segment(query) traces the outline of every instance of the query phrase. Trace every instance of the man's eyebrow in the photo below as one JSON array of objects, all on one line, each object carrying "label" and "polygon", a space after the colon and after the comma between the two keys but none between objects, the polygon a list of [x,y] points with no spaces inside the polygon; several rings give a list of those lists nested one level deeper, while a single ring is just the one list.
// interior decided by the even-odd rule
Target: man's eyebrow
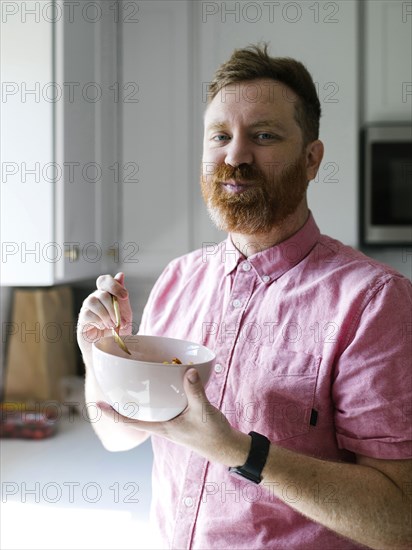
[{"label": "man's eyebrow", "polygon": [[[249,125],[249,127],[254,129],[265,128],[275,128],[285,132],[285,127],[280,121],[273,119],[265,119],[263,120],[259,120]],[[227,129],[227,123],[220,121],[212,121],[207,127],[208,132],[209,131],[223,130]]]},{"label": "man's eyebrow", "polygon": [[281,130],[285,130],[285,126],[279,121],[274,119],[266,119],[264,120],[260,120],[255,122],[250,125],[251,128],[260,128],[264,127],[267,128],[267,127],[280,129]]},{"label": "man's eyebrow", "polygon": [[222,130],[226,129],[227,125],[225,122],[224,122],[214,121],[216,122],[211,122],[211,123],[207,125],[207,130]]}]

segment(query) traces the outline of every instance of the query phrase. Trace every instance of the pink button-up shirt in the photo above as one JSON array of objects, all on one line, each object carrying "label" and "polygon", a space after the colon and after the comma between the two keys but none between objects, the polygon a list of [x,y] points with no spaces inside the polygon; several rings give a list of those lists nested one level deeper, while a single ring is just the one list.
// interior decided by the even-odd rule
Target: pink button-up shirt
[{"label": "pink button-up shirt", "polygon": [[[285,242],[245,259],[229,239],[219,244],[205,243],[203,248],[171,262],[155,284],[142,318],[141,333],[181,338],[201,342],[216,351],[217,362],[206,392],[209,400],[223,412],[234,427],[246,433],[253,430],[266,435],[273,443],[298,452],[328,460],[354,462],[356,453],[383,459],[412,458],[411,433],[412,396],[411,385],[411,358],[412,302],[411,283],[395,271],[320,233],[312,215],[303,228]],[[292,481],[281,489],[286,503],[273,496],[274,485],[263,482],[257,485],[229,474],[225,466],[209,462],[196,454],[159,437],[152,437],[154,454],[152,511],[166,548],[183,549],[351,549],[360,547],[304,517],[289,506],[302,498],[301,487]],[[335,484],[313,484],[313,504],[320,502],[332,507],[339,498],[339,490]]]}]

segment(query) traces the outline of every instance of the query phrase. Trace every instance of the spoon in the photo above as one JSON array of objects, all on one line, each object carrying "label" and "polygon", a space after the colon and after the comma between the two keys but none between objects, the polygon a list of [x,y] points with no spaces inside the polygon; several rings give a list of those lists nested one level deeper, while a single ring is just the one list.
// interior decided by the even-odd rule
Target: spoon
[{"label": "spoon", "polygon": [[112,331],[115,341],[123,351],[130,355],[131,354],[127,347],[125,343],[122,339],[119,334],[121,322],[120,311],[118,301],[116,296],[112,295],[112,301],[114,308],[116,320],[116,327],[112,327]]}]

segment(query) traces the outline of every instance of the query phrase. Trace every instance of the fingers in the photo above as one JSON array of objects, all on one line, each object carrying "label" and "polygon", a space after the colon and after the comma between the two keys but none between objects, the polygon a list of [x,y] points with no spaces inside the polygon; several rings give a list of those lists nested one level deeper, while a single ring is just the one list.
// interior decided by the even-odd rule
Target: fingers
[{"label": "fingers", "polygon": [[116,280],[124,287],[124,277],[125,279],[124,273],[120,272],[116,274],[114,278]]},{"label": "fingers", "polygon": [[84,301],[82,309],[83,311],[82,322],[94,323],[101,328],[105,328],[109,329],[116,326],[116,320],[111,294],[107,292],[99,290],[96,290]]},{"label": "fingers", "polygon": [[128,294],[127,289],[125,289],[123,285],[124,279],[124,273],[118,273],[114,278],[110,275],[102,275],[98,277],[96,281],[96,285],[98,290],[107,292],[112,295],[115,295],[118,299],[123,300],[128,298]]},{"label": "fingers", "polygon": [[95,342],[100,340],[102,338],[111,335],[111,331],[106,330],[99,327],[99,321],[87,323],[83,325],[79,325],[77,331],[77,340],[80,347],[82,351]]},{"label": "fingers", "polygon": [[[120,272],[113,277],[110,275],[102,275],[96,280],[97,290],[94,295],[98,297],[110,316],[103,312],[106,322],[109,318],[115,326],[116,318],[112,301],[112,295],[118,298],[120,309],[122,325],[123,327],[131,324],[132,316],[128,292],[124,285],[124,273]],[[101,311],[100,306],[94,303],[92,306],[92,311],[96,312],[96,306]]]},{"label": "fingers", "polygon": [[79,316],[79,326],[82,334],[86,332],[88,338],[91,332],[96,332],[96,329],[107,330],[116,326],[116,317],[112,300],[113,295],[117,296],[119,300],[121,319],[122,334],[130,334],[132,330],[132,313],[127,290],[123,287],[124,279],[124,274],[121,272],[114,277],[110,275],[105,275],[99,276],[96,282],[97,289],[84,300]]}]

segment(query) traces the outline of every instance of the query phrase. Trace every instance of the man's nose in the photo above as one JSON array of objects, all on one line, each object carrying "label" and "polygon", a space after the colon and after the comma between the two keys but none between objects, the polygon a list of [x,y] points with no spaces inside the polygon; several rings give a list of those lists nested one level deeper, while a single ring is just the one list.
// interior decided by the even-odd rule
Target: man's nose
[{"label": "man's nose", "polygon": [[232,139],[228,145],[226,151],[225,164],[236,167],[242,164],[253,164],[253,154],[250,145],[246,139],[239,137],[232,137]]}]

